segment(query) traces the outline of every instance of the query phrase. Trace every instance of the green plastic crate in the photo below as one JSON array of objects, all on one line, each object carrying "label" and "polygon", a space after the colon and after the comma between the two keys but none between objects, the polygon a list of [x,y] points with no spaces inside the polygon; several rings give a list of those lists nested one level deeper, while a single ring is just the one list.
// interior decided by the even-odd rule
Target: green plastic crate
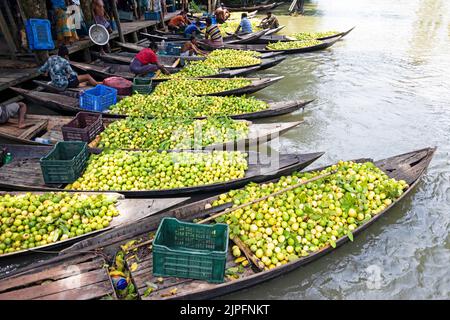
[{"label": "green plastic crate", "polygon": [[206,225],[182,222],[174,218],[167,217],[162,220],[157,231],[153,245],[153,276],[159,276],[185,278],[205,280],[214,283],[221,283],[224,279],[225,269],[228,247],[228,224],[222,224]]},{"label": "green plastic crate", "polygon": [[132,92],[135,93],[146,94],[150,94],[152,91],[152,79],[148,78],[141,78],[137,77],[133,79],[133,81]]},{"label": "green plastic crate", "polygon": [[84,170],[87,164],[89,153],[86,142],[76,141],[68,141],[64,142],[58,142],[49,154],[40,159],[41,170],[46,184],[50,184],[71,183],[77,180]]}]

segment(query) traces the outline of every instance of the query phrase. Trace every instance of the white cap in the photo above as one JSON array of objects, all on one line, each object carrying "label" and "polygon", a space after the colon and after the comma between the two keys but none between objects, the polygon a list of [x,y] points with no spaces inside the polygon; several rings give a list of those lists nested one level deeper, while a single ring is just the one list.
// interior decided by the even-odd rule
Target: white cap
[{"label": "white cap", "polygon": [[80,4],[80,0],[72,0],[73,3],[79,6]]}]

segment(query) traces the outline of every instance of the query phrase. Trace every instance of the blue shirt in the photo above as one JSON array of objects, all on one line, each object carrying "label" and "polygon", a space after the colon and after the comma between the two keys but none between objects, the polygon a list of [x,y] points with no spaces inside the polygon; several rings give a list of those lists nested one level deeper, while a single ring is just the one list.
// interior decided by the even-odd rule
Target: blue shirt
[{"label": "blue shirt", "polygon": [[185,37],[189,37],[196,34],[197,32],[199,35],[200,31],[199,28],[194,24],[190,24],[185,28],[184,33]]},{"label": "blue shirt", "polygon": [[240,24],[241,28],[241,32],[244,33],[252,33],[252,28],[251,23],[248,18],[244,17],[243,19],[242,17]]}]

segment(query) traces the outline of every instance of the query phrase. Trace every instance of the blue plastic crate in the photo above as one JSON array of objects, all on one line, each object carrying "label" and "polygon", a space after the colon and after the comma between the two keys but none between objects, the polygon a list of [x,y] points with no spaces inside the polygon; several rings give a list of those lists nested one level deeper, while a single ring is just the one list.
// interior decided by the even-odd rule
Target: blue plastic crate
[{"label": "blue plastic crate", "polygon": [[161,20],[161,15],[160,11],[155,12],[149,11],[144,13],[145,20]]},{"label": "blue plastic crate", "polygon": [[45,19],[28,19],[26,22],[26,31],[29,48],[32,50],[53,50],[55,47],[54,42],[52,38],[51,28],[51,24],[49,20]]},{"label": "blue plastic crate", "polygon": [[113,88],[103,85],[97,85],[96,87],[87,90],[83,92],[80,96],[80,106],[82,109],[99,112],[102,112],[106,110],[112,105],[114,105],[117,101],[117,90]]},{"label": "blue plastic crate", "polygon": [[181,54],[181,46],[180,44],[172,43],[168,43],[166,47],[166,54],[169,55],[173,55],[177,56]]}]

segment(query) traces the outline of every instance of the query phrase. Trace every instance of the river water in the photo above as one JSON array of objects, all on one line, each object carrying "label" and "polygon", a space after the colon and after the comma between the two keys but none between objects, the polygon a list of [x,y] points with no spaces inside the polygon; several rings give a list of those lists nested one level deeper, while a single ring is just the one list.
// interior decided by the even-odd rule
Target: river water
[{"label": "river water", "polygon": [[296,17],[282,16],[287,10],[288,5],[276,10],[280,23],[286,25],[283,34],[305,31],[346,30],[353,26],[357,27],[341,41],[325,51],[291,56],[281,64],[259,75],[273,74],[286,76],[282,81],[258,93],[258,97],[272,100],[315,98],[305,111],[266,120],[271,122],[301,120],[306,122],[281,137],[280,150],[301,152],[326,151],[325,155],[313,165],[326,164],[341,159],[371,157],[375,160],[429,146],[439,147],[429,169],[415,190],[396,208],[349,243],[326,256],[300,269],[260,285],[225,297],[229,299],[450,299],[450,169],[449,165],[450,105],[450,2],[443,0],[318,0],[306,4],[306,15]]}]

